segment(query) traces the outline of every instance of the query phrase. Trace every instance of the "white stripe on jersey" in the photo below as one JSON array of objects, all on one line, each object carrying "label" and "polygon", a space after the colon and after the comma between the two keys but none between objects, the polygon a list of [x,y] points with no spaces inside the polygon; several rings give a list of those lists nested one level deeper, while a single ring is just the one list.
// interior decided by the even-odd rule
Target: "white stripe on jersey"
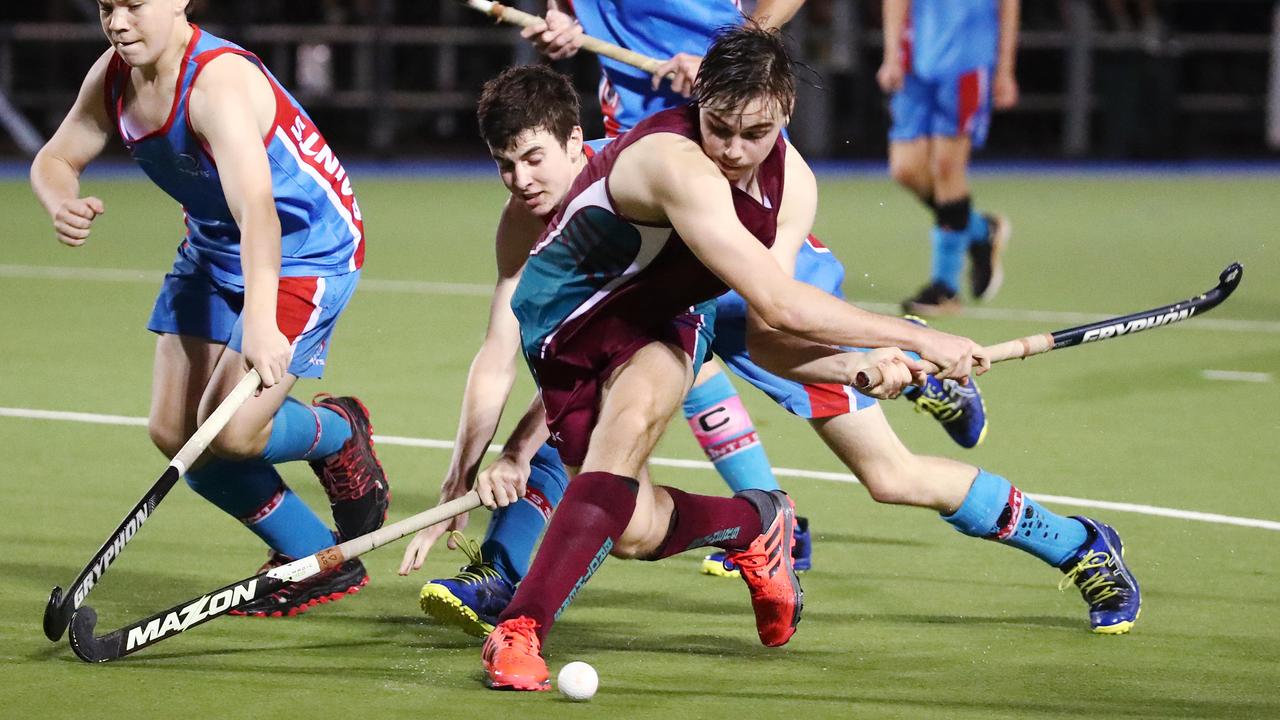
[{"label": "white stripe on jersey", "polygon": [[[640,235],[641,244],[636,256],[628,267],[617,277],[598,290],[559,324],[543,341],[540,353],[544,357],[548,347],[560,329],[603,301],[615,290],[647,267],[658,255],[665,246],[673,231],[669,228],[633,225]],[[570,218],[585,206],[596,206],[614,212],[605,189],[605,178],[601,178],[575,197],[562,216],[562,221],[534,251],[535,253],[557,237]]]},{"label": "white stripe on jersey", "polygon": [[303,160],[299,149],[283,128],[278,125],[275,130],[275,135],[293,157],[298,167],[313,179],[325,192],[331,204],[337,211],[346,223],[354,239],[348,268],[348,272],[353,272],[357,269],[356,264],[356,257],[359,246],[363,239],[362,235],[351,214],[340,199],[330,183],[313,167]]},{"label": "white stripe on jersey", "polygon": [[298,343],[304,335],[315,327],[322,315],[323,310],[322,301],[326,287],[326,280],[324,276],[316,277],[316,289],[311,300],[313,306],[313,310],[308,319],[304,327],[295,339],[292,345],[292,350],[295,351]]}]

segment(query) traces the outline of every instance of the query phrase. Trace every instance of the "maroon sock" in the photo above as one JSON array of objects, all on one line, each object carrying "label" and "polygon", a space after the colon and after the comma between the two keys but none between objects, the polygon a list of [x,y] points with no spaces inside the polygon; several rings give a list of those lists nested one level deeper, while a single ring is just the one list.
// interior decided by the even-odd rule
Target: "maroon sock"
[{"label": "maroon sock", "polygon": [[737,496],[730,498],[690,494],[672,487],[663,486],[674,502],[671,527],[662,545],[650,559],[658,560],[698,547],[713,546],[729,550],[744,550],[761,532],[761,513],[752,502]]},{"label": "maroon sock", "polygon": [[552,624],[570,603],[607,556],[629,523],[635,508],[638,483],[633,479],[604,472],[583,472],[572,479],[550,522],[527,575],[519,585],[511,602],[499,617],[500,622],[523,615],[537,621],[539,638],[544,639]]}]

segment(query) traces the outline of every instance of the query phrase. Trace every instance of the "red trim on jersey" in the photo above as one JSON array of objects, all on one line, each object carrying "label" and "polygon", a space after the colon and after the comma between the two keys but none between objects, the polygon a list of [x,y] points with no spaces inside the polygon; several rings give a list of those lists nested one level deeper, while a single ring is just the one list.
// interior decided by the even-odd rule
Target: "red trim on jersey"
[{"label": "red trim on jersey", "polygon": [[809,398],[811,413],[810,417],[815,419],[838,416],[850,413],[852,409],[849,397],[846,392],[845,386],[837,384],[804,384],[803,386]]},{"label": "red trim on jersey", "polygon": [[[279,85],[271,82],[276,95],[277,109],[275,125],[270,133],[273,137],[278,127],[295,144],[300,162],[313,169],[326,182],[350,217],[352,223],[358,231],[357,244],[353,256],[354,270],[362,267],[365,254],[366,240],[362,216],[355,198],[350,179],[331,147],[311,120],[295,107]],[[270,144],[270,136],[265,141]]]},{"label": "red trim on jersey", "polygon": [[199,40],[202,31],[194,24],[190,24],[193,32],[186,48],[181,62],[175,86],[174,95],[166,122],[158,129],[135,139],[130,138],[126,132],[122,122],[124,98],[127,85],[123,86],[115,99],[115,113],[117,129],[123,140],[129,144],[136,144],[158,136],[163,136],[169,132],[176,118],[176,111],[182,95],[183,80],[185,76],[187,64]]},{"label": "red trim on jersey", "polygon": [[809,234],[807,238],[808,244],[815,249],[823,250],[828,248],[817,238],[813,234]]},{"label": "red trim on jersey", "polygon": [[319,278],[308,276],[280,277],[277,296],[277,326],[291,344],[304,331],[317,307],[315,303]]},{"label": "red trim on jersey", "polygon": [[980,106],[981,96],[981,71],[974,70],[965,73],[960,77],[958,85],[958,114],[957,131],[962,134],[970,134],[973,120]]},{"label": "red trim on jersey", "polygon": [[[197,65],[191,80],[191,88],[193,89],[200,74],[211,61],[224,54],[232,54],[244,57],[249,60],[261,70],[261,60],[251,53],[231,47],[224,46],[206,51],[194,57],[193,62]],[[190,105],[188,101],[184,110],[184,120],[193,137],[199,141],[205,154],[216,168],[216,162],[211,153],[209,146],[192,127],[190,117]],[[264,145],[268,145],[274,132],[273,126],[264,138]]]}]

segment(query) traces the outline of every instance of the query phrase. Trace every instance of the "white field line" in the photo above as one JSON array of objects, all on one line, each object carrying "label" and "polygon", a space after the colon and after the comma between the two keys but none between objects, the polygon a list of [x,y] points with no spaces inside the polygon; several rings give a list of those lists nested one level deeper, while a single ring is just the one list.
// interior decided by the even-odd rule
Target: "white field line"
[{"label": "white field line", "polygon": [[[0,264],[0,278],[144,283],[158,286],[164,272],[157,270],[59,267]],[[1116,315],[1067,311],[977,307],[965,307],[961,313],[962,317],[979,320],[1047,323],[1055,326],[1068,327],[1106,319]],[[363,291],[412,294],[490,297],[494,286],[484,284],[361,278],[360,285]],[[1175,328],[1254,333],[1280,333],[1280,321],[1211,318],[1196,318],[1189,323],[1178,323]],[[896,315],[901,311],[895,304],[855,300],[851,302],[867,310]],[[1131,307],[1125,313],[1134,312]]]},{"label": "white field line", "polygon": [[[1045,502],[1068,506],[1107,510],[1194,521],[1280,531],[1280,522],[1268,520],[1176,509],[1140,504],[1114,502],[1036,493],[1027,493]],[[0,407],[0,417],[5,417],[128,426],[146,426],[146,418],[115,415],[4,407]],[[773,468],[776,476],[856,484],[860,483],[853,474],[786,468]],[[453,441],[386,435],[374,435],[375,441],[380,444],[435,449],[453,449]],[[651,465],[703,470],[714,470],[714,466],[708,461],[667,458],[651,458]],[[501,448],[497,445],[491,445],[488,452],[498,452]]]},{"label": "white field line", "polygon": [[1206,369],[1202,371],[1202,375],[1206,380],[1221,381],[1249,382],[1254,383],[1269,383],[1273,380],[1271,373],[1219,370]]}]

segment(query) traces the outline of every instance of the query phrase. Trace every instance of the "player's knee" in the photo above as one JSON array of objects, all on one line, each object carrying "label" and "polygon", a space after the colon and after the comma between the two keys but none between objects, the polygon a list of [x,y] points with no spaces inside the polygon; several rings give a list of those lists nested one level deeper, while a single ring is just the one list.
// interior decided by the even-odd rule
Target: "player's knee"
[{"label": "player's knee", "polygon": [[151,417],[148,421],[148,430],[151,441],[166,457],[173,458],[181,448],[185,441],[184,429],[178,424],[165,419]]},{"label": "player's knee", "polygon": [[927,185],[927,169],[907,160],[894,158],[890,164],[890,175],[897,183],[913,190]]},{"label": "player's knee", "polygon": [[932,161],[932,172],[935,183],[944,186],[956,184],[963,179],[966,171],[965,163],[962,157],[947,153],[936,153]]},{"label": "player's knee", "polygon": [[221,459],[238,461],[254,459],[260,456],[263,448],[258,432],[251,432],[242,427],[229,425],[210,443],[209,448],[210,452]]}]

